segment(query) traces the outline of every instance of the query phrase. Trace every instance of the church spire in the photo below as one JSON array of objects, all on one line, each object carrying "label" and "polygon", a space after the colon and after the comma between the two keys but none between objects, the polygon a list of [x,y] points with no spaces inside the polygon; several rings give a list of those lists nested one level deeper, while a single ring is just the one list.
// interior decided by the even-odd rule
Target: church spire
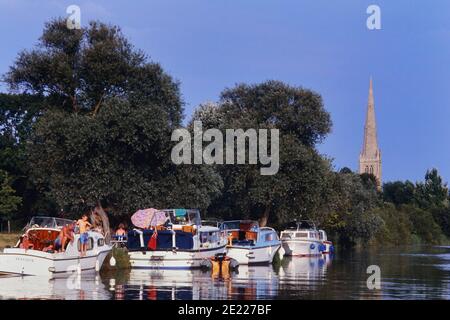
[{"label": "church spire", "polygon": [[373,82],[372,77],[370,77],[369,92],[367,109],[365,126],[364,131],[364,143],[362,153],[364,155],[372,158],[376,156],[376,154],[379,150],[378,151],[377,131],[375,115],[375,111],[373,91]]},{"label": "church spire", "polygon": [[375,108],[373,90],[373,82],[372,77],[370,78],[369,91],[366,118],[364,130],[364,138],[363,147],[360,156],[360,173],[366,173],[373,174],[377,179],[379,189],[381,186],[381,153],[378,146],[376,121],[375,114]]}]

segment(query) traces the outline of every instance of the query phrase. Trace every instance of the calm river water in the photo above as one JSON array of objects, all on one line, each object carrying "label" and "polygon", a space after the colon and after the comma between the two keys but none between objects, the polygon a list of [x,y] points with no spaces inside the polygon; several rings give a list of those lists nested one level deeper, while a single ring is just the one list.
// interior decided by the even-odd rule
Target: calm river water
[{"label": "calm river water", "polygon": [[[53,279],[38,277],[0,277],[0,299],[114,299],[163,300],[180,299],[184,300],[199,299],[236,299],[240,300],[251,299],[450,299],[450,247],[409,247],[407,248],[360,250],[340,252],[333,257],[313,258],[286,258],[274,266],[240,266],[238,273],[231,274],[229,278],[213,278],[210,273],[195,270],[191,271],[181,270],[172,271],[166,270],[135,270],[124,272],[89,274]],[[381,271],[381,290],[369,290],[366,283],[368,278],[367,269],[369,265],[378,265]]]}]

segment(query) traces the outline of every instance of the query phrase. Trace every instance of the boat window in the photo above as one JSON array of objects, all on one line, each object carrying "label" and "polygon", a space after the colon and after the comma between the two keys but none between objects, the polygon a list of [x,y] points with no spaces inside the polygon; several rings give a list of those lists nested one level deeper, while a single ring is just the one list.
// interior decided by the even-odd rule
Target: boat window
[{"label": "boat window", "polygon": [[323,232],[319,232],[319,239],[322,240],[324,239]]},{"label": "boat window", "polygon": [[284,239],[290,239],[292,234],[289,232],[282,232],[281,236],[283,240]]},{"label": "boat window", "polygon": [[274,239],[274,235],[273,233],[269,233],[265,235],[265,241],[273,241]]},{"label": "boat window", "polygon": [[[92,250],[94,247],[94,241],[92,237],[89,237],[89,239],[87,245],[87,251],[90,250]],[[79,238],[77,245],[78,252],[79,251],[81,251],[81,242]]]},{"label": "boat window", "polygon": [[219,232],[202,232],[200,235],[200,241],[201,243],[212,242],[218,242],[219,240]]},{"label": "boat window", "polygon": [[106,241],[102,238],[98,239],[97,243],[98,247],[104,246],[105,242]]},{"label": "boat window", "polygon": [[201,222],[200,213],[198,210],[188,209],[168,209],[166,210],[162,210],[171,219],[172,223],[177,224],[186,224],[201,225]]},{"label": "boat window", "polygon": [[308,237],[308,233],[304,232],[297,232],[295,235],[295,237],[300,238],[306,238]]},{"label": "boat window", "polygon": [[310,238],[317,238],[317,236],[315,232],[310,232]]},{"label": "boat window", "polygon": [[224,230],[231,230],[240,229],[240,221],[228,221],[230,222],[226,222],[222,223],[221,228]]}]

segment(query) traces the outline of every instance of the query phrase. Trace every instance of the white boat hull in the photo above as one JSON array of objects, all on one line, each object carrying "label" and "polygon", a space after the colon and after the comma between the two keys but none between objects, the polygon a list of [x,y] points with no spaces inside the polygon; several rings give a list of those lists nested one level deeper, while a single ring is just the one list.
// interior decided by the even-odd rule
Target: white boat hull
[{"label": "white boat hull", "polygon": [[90,270],[99,270],[111,249],[106,249],[85,257],[73,256],[69,256],[63,253],[52,254],[40,251],[19,249],[5,249],[6,252],[0,253],[0,273],[8,274],[31,275],[39,275],[50,276],[56,274],[78,272]]},{"label": "white boat hull", "polygon": [[183,269],[200,268],[202,261],[214,256],[219,253],[225,253],[225,245],[214,248],[195,250],[180,250],[176,251],[168,250],[142,251],[130,251],[129,254],[131,267],[137,269]]},{"label": "white boat hull", "polygon": [[301,240],[282,240],[282,246],[284,251],[284,255],[289,256],[319,256],[323,253],[320,250],[321,241]]},{"label": "white boat hull", "polygon": [[237,260],[240,265],[259,264],[272,263],[274,257],[281,245],[279,244],[269,246],[257,247],[231,246],[227,247],[227,256],[236,260]]}]

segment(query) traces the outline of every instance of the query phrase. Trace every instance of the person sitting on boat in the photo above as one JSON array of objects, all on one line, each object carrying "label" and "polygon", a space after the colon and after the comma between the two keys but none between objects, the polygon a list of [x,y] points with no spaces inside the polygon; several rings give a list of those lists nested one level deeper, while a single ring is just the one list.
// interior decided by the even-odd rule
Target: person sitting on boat
[{"label": "person sitting on boat", "polygon": [[89,239],[88,232],[91,227],[92,227],[91,223],[88,222],[88,216],[87,214],[83,214],[82,218],[77,221],[77,224],[79,228],[80,236],[81,252],[81,256],[85,256],[86,255],[87,245]]},{"label": "person sitting on boat", "polygon": [[24,235],[21,242],[19,247],[22,249],[28,250],[29,249],[33,250],[34,249],[34,245],[29,239],[28,235]]},{"label": "person sitting on boat", "polygon": [[50,241],[46,241],[45,245],[47,246],[43,248],[42,251],[48,253],[53,253],[55,250],[53,243]]},{"label": "person sitting on boat", "polygon": [[123,223],[120,223],[117,230],[116,229],[115,235],[117,240],[120,241],[124,241],[124,237],[125,237],[127,232],[126,231],[125,227]]}]

